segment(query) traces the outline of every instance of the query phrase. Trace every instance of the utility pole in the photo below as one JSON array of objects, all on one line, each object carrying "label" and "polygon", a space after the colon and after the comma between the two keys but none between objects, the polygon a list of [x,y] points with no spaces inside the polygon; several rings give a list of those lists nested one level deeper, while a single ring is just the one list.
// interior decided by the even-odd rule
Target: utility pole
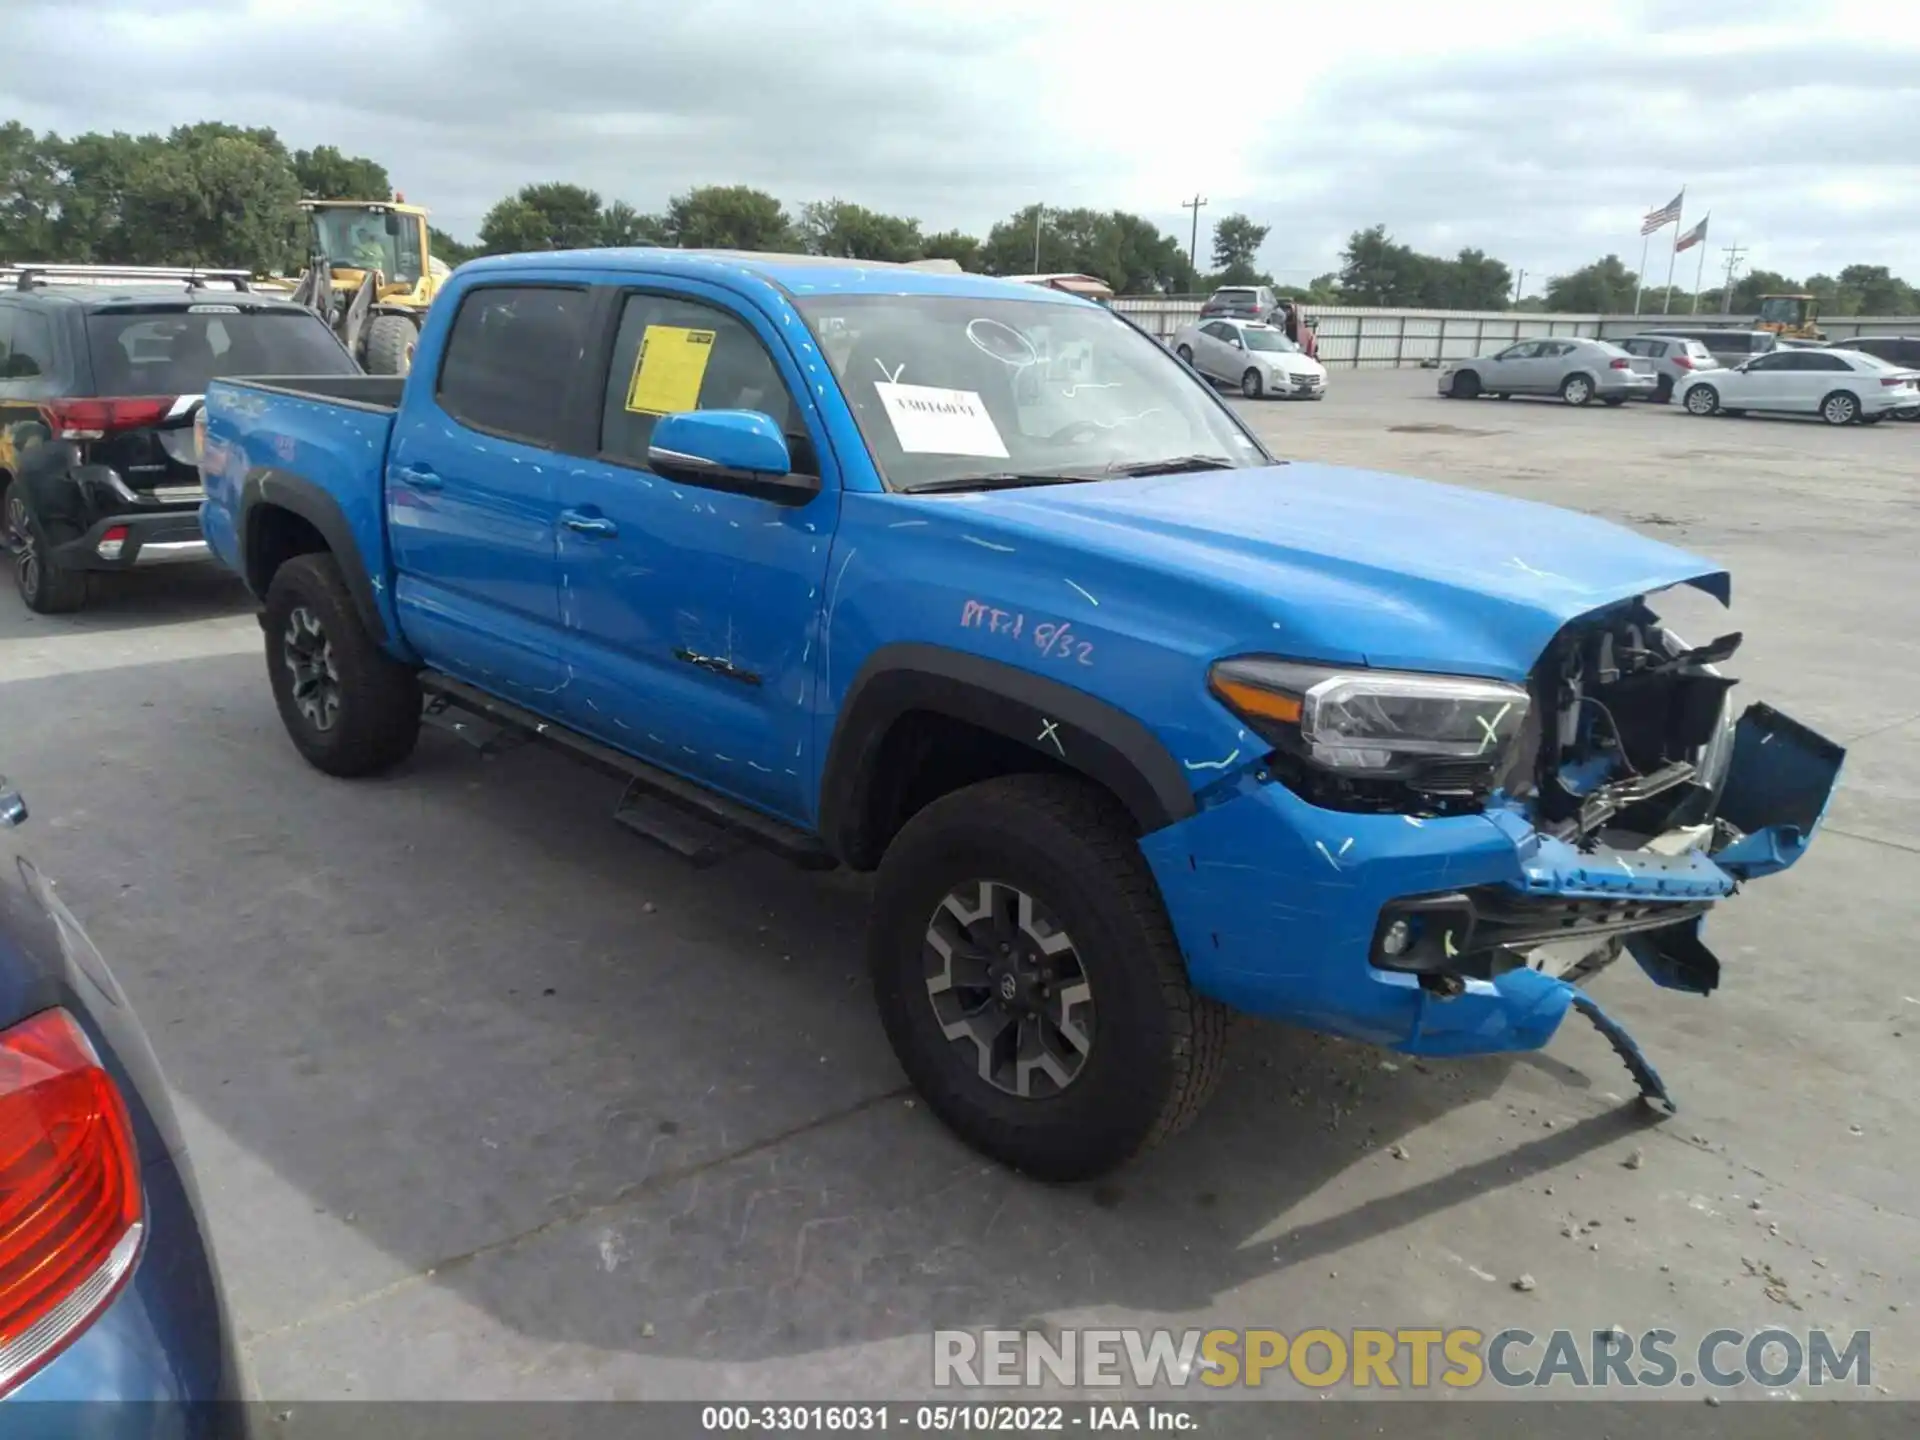
[{"label": "utility pole", "polygon": [[1199,212],[1210,202],[1197,193],[1191,201],[1182,202],[1182,207],[1192,210],[1192,230],[1190,242],[1190,266],[1197,271],[1197,232]]},{"label": "utility pole", "polygon": [[1513,303],[1516,307],[1520,302],[1523,296],[1524,279],[1527,272],[1522,268],[1517,271],[1516,276],[1513,295]]},{"label": "utility pole", "polygon": [[1727,257],[1725,285],[1723,295],[1722,314],[1732,313],[1732,295],[1735,271],[1737,267],[1746,253],[1745,247],[1731,246],[1721,248]]},{"label": "utility pole", "polygon": [[1033,254],[1033,273],[1040,274],[1040,252],[1042,224],[1044,213],[1044,204],[1036,204],[1035,209],[1034,243]]}]

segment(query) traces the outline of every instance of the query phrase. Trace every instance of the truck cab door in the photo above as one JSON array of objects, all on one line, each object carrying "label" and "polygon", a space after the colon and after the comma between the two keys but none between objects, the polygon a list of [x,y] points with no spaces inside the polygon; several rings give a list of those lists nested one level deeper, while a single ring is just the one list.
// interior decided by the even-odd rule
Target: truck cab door
[{"label": "truck cab door", "polygon": [[[567,641],[564,719],[605,742],[787,819],[805,819],[818,624],[841,487],[829,448],[792,355],[768,319],[727,291],[685,280],[641,290],[626,276],[606,293],[596,344],[597,425],[588,457],[569,464],[559,477],[561,610]],[[743,409],[769,414],[786,434],[795,472],[819,474],[820,490],[792,504],[660,475],[648,468],[648,442],[659,415],[700,409]]]},{"label": "truck cab door", "polygon": [[518,278],[510,285],[473,287],[462,296],[437,377],[416,371],[395,420],[388,452],[386,503],[395,564],[395,602],[407,634],[430,663],[480,688],[549,715],[564,678],[560,629],[557,484],[569,394],[581,367],[592,295],[584,285],[534,285]]}]

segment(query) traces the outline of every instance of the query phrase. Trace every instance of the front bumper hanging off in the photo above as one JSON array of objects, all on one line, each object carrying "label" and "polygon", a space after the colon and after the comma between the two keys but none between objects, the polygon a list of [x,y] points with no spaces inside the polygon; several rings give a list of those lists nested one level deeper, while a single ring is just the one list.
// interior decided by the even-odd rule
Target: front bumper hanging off
[{"label": "front bumper hanging off", "polygon": [[[1623,947],[1662,987],[1706,995],[1719,985],[1720,963],[1700,938],[1706,916],[1744,882],[1781,871],[1798,861],[1825,812],[1845,757],[1843,749],[1768,706],[1755,704],[1739,720],[1715,818],[1630,850],[1571,843],[1536,829],[1517,806],[1435,818],[1341,812],[1315,807],[1276,781],[1247,779],[1197,815],[1142,838],[1197,988],[1235,1008],[1415,1054],[1470,1055],[1538,1049],[1552,1038],[1570,1007],[1588,1016],[1621,1054],[1647,1097],[1672,1108],[1660,1079],[1625,1032],[1578,986]],[[1388,942],[1396,920],[1413,921]]]}]

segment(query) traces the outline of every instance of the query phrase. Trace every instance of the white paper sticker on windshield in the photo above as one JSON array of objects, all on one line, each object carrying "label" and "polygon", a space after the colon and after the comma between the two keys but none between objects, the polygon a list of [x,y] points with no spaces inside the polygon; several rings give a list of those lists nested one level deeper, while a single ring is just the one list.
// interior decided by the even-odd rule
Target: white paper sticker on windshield
[{"label": "white paper sticker on windshield", "polygon": [[904,452],[1008,459],[1009,453],[978,392],[878,381],[874,386]]}]

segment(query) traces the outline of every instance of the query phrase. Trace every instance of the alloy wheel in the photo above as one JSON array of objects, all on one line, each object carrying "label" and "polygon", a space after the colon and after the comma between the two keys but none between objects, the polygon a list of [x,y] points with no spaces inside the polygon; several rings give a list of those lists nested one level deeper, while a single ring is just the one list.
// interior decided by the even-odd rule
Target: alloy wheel
[{"label": "alloy wheel", "polygon": [[321,623],[306,606],[294,606],[283,636],[283,662],[292,676],[292,694],[298,711],[317,732],[328,732],[337,723],[342,697],[341,681],[334,659],[331,642]]},{"label": "alloy wheel", "polygon": [[40,561],[34,536],[23,499],[16,491],[8,494],[6,508],[6,545],[15,557],[18,586],[24,592],[30,592],[38,585]]},{"label": "alloy wheel", "polygon": [[1092,991],[1071,937],[1038,899],[1004,882],[981,880],[956,887],[941,900],[927,926],[923,956],[927,992],[940,1030],[985,1083],[1020,1099],[1044,1099],[1067,1089],[1082,1072],[1096,1036]]}]

